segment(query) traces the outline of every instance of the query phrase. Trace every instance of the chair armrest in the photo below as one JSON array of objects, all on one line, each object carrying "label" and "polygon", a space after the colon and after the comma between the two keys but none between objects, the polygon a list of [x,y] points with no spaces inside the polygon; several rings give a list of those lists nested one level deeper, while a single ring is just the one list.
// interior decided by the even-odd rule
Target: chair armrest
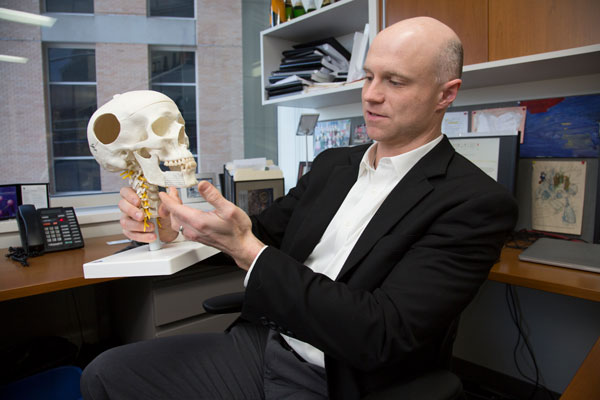
[{"label": "chair armrest", "polygon": [[235,292],[213,297],[207,299],[203,302],[203,306],[206,312],[213,314],[226,314],[230,313],[241,312],[244,299],[245,292]]}]

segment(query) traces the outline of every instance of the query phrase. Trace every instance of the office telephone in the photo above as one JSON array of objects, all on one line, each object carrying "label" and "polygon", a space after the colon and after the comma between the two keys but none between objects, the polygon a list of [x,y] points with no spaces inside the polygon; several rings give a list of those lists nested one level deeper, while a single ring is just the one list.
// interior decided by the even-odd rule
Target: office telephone
[{"label": "office telephone", "polygon": [[79,248],[84,246],[80,228],[73,207],[65,207],[43,208],[37,210],[33,205],[29,204],[18,206],[17,216],[17,220],[20,233],[22,246],[25,253],[29,256],[39,255],[44,253],[49,252]]}]

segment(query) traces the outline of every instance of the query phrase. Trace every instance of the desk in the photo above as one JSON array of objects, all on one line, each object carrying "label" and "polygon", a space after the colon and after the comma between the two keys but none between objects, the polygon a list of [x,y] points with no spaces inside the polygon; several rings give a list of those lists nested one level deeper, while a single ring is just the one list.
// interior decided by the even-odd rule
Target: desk
[{"label": "desk", "polygon": [[107,241],[123,239],[123,234],[85,239],[85,247],[78,249],[49,253],[40,257],[28,258],[29,267],[24,267],[19,263],[3,256],[8,253],[8,249],[1,249],[0,272],[0,301],[24,297],[113,280],[119,278],[85,279],[83,275],[83,264],[112,254],[118,250],[124,248],[127,244],[115,245],[106,245]]},{"label": "desk", "polygon": [[600,274],[592,272],[583,271],[534,263],[522,261],[518,259],[521,249],[503,248],[500,261],[494,265],[489,274],[488,279],[499,282],[536,289],[559,294],[571,296],[594,301],[600,301]]},{"label": "desk", "polygon": [[[70,288],[94,284],[120,278],[83,279],[83,264],[112,254],[127,245],[106,245],[107,241],[123,239],[122,235],[109,236],[86,239],[84,248],[80,249],[50,253],[43,256],[29,259],[30,267],[23,267],[18,263],[5,257],[0,260],[0,301],[23,297]],[[600,274],[527,262],[518,259],[521,249],[504,248],[499,262],[492,267],[488,279],[501,282],[600,302]],[[6,254],[8,250],[2,249],[0,254]]]},{"label": "desk", "polygon": [[579,400],[596,399],[600,398],[600,380],[598,380],[598,372],[600,369],[600,337],[591,350],[561,397],[561,400]]}]

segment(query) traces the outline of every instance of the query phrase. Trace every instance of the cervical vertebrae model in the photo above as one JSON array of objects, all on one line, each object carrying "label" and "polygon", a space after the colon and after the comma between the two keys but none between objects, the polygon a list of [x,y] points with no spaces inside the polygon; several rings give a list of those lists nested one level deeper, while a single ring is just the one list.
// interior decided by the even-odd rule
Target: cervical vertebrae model
[{"label": "cervical vertebrae model", "polygon": [[[144,223],[146,228],[150,219],[156,217],[159,203],[158,186],[188,187],[197,184],[195,176],[196,163],[189,149],[189,140],[185,133],[185,123],[175,103],[165,95],[156,91],[142,90],[115,95],[112,100],[100,107],[92,116],[87,126],[88,143],[92,154],[100,165],[105,169],[112,172],[121,172],[121,177],[129,179],[129,183],[141,199],[141,207],[144,211]],[[172,171],[162,171],[160,167],[161,162]]]}]

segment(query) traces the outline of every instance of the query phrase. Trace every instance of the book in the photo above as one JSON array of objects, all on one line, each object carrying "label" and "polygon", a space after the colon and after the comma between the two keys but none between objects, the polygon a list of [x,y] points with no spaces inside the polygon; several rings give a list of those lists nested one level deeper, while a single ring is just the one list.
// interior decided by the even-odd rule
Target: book
[{"label": "book", "polygon": [[320,69],[324,67],[332,71],[338,71],[342,69],[338,66],[324,58],[318,61],[306,61],[298,62],[287,64],[283,64],[279,66],[279,71],[298,71],[310,69]]},{"label": "book", "polygon": [[[296,75],[297,76],[304,79],[309,80],[316,82],[329,82],[334,80],[334,76],[330,71],[325,68],[320,69],[322,70],[311,70],[301,71],[283,72],[277,71],[272,74],[268,79],[270,84],[276,83],[290,76]],[[345,75],[344,78],[345,81]]]},{"label": "book", "polygon": [[304,43],[294,45],[293,48],[295,49],[318,48],[327,51],[320,45],[329,45],[323,47],[329,48],[329,47],[334,49],[347,60],[349,61],[351,57],[351,53],[342,46],[339,41],[333,37],[329,37],[327,38],[321,39]]},{"label": "book", "polygon": [[362,78],[364,75],[363,67],[366,55],[369,39],[369,26],[368,22],[365,26],[364,32],[355,32],[352,53],[348,70],[347,82],[351,82]]}]

